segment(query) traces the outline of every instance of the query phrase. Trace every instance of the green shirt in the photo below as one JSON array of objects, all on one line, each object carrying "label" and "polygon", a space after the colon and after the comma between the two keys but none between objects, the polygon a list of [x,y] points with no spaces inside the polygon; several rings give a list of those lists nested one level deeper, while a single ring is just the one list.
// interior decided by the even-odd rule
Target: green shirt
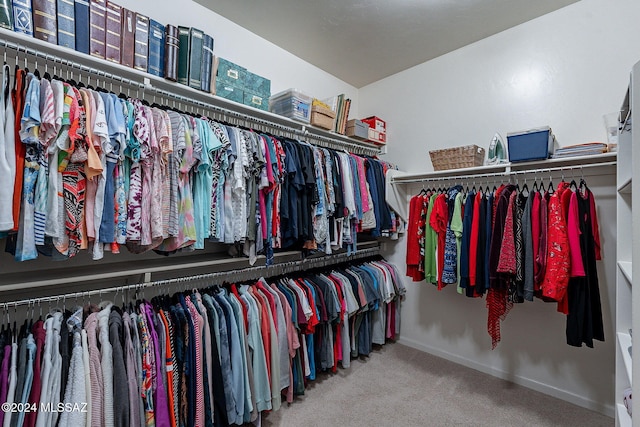
[{"label": "green shirt", "polygon": [[438,194],[434,192],[429,199],[429,204],[427,212],[425,228],[425,275],[427,283],[437,284],[437,264],[436,257],[437,235],[435,231],[430,225],[430,220],[433,210],[434,202]]},{"label": "green shirt", "polygon": [[457,289],[458,293],[462,294],[463,290],[460,286],[460,264],[461,242],[463,231],[462,208],[462,201],[463,197],[461,192],[458,192],[455,199],[453,215],[452,216],[450,228],[454,233],[456,237],[457,253],[457,276],[456,274],[457,282]]}]

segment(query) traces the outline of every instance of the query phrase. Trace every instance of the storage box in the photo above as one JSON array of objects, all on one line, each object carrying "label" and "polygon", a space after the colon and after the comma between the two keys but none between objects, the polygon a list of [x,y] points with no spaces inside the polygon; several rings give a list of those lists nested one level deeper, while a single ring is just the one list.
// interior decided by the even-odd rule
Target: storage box
[{"label": "storage box", "polygon": [[470,145],[465,146],[429,151],[432,164],[435,171],[447,170],[482,166],[484,162],[485,150],[477,145]]},{"label": "storage box", "polygon": [[239,103],[243,103],[244,99],[244,90],[233,85],[222,82],[216,81],[215,88],[215,95],[219,96],[226,99],[234,101]]},{"label": "storage box", "polygon": [[311,124],[318,127],[329,130],[332,130],[334,126],[334,121],[336,114],[333,110],[323,107],[319,105],[313,105],[311,112]]},{"label": "storage box", "polygon": [[367,141],[376,143],[377,144],[382,144],[380,145],[386,144],[386,133],[382,132],[370,127],[368,130],[368,136]]},{"label": "storage box", "polygon": [[268,110],[268,98],[245,89],[243,97],[243,104],[266,111]]},{"label": "storage box", "polygon": [[346,135],[355,138],[364,140],[368,139],[369,135],[369,125],[361,121],[356,119],[352,119],[347,122]]},{"label": "storage box", "polygon": [[268,79],[248,71],[246,71],[245,76],[244,87],[245,91],[253,93],[264,98],[268,103],[268,100],[271,95],[271,81]]},{"label": "storage box", "polygon": [[386,133],[386,122],[383,120],[375,116],[365,118],[361,120],[368,124],[370,128],[371,128],[379,132]]},{"label": "storage box", "polygon": [[269,102],[269,111],[270,111],[283,116],[306,123],[310,122],[312,98],[311,97],[296,89],[290,89],[271,96]]},{"label": "storage box", "polygon": [[216,76],[216,83],[219,82],[244,90],[245,81],[247,69],[225,59],[216,56],[214,60],[212,73]]},{"label": "storage box", "polygon": [[555,137],[552,132],[550,127],[547,126],[520,132],[507,133],[509,162],[515,162],[536,160],[547,159],[552,155],[555,149],[556,143]]}]

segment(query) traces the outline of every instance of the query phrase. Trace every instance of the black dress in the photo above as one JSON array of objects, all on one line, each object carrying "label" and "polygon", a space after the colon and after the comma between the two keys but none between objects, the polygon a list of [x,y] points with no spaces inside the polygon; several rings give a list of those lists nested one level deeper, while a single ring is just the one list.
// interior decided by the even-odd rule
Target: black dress
[{"label": "black dress", "polygon": [[585,273],[585,277],[572,277],[569,282],[568,291],[569,314],[567,316],[566,335],[568,345],[581,347],[583,343],[593,349],[593,340],[604,341],[604,333],[601,304],[596,262],[595,239],[593,234],[592,221],[597,219],[591,217],[590,204],[594,194],[585,186],[584,195],[578,190],[576,194],[578,204],[580,235],[580,245]]}]

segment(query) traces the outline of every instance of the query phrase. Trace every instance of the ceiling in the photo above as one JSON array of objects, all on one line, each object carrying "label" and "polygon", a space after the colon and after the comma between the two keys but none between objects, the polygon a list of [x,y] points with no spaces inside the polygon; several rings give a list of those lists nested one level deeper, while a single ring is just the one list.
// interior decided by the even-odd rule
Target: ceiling
[{"label": "ceiling", "polygon": [[574,0],[310,0],[194,0],[206,7],[346,82],[358,88],[439,56],[578,1]]}]

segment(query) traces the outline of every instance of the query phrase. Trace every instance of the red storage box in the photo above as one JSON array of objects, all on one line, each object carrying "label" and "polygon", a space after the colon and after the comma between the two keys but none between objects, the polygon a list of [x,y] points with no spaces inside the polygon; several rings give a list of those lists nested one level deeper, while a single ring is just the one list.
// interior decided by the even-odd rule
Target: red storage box
[{"label": "red storage box", "polygon": [[368,124],[370,128],[375,130],[381,133],[386,133],[386,122],[383,120],[375,116],[370,116],[372,117],[365,118],[360,120]]}]

